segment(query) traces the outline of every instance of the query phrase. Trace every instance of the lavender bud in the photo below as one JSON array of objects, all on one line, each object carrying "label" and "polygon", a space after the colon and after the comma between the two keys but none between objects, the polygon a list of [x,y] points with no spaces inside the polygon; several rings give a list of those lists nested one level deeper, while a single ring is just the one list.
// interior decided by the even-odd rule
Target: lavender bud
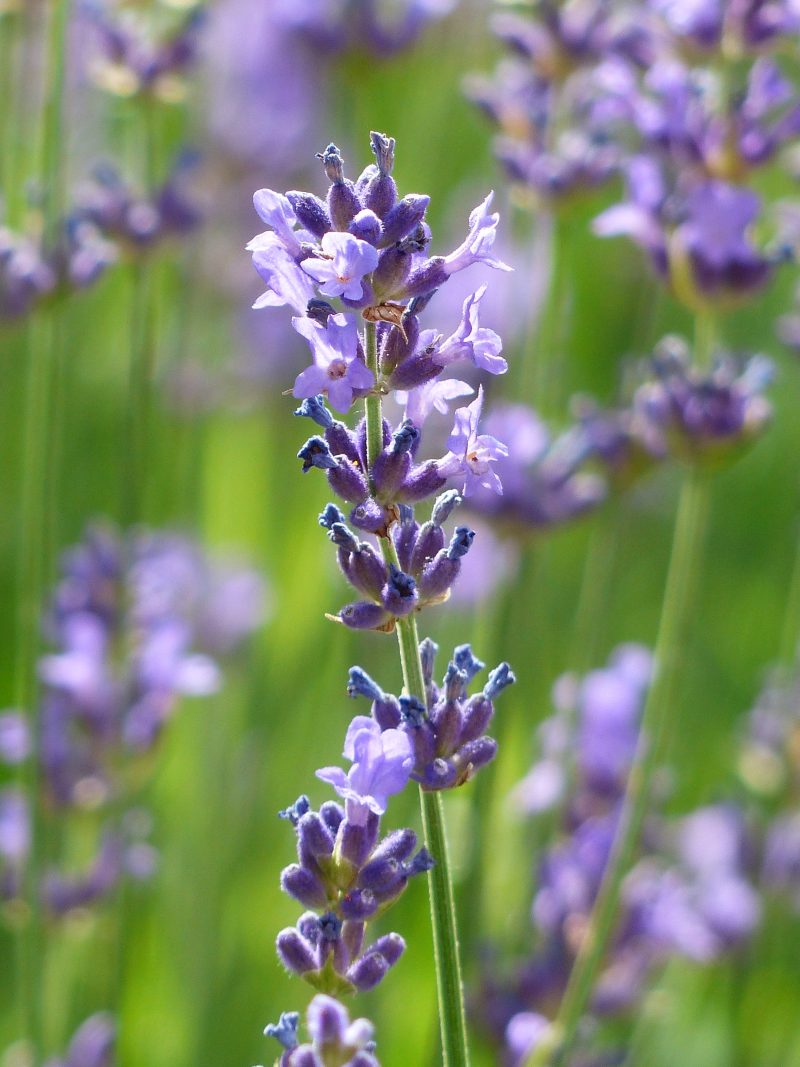
[{"label": "lavender bud", "polygon": [[369,496],[369,490],[366,480],[361,472],[350,459],[343,455],[339,455],[334,461],[333,467],[326,463],[325,467],[329,469],[328,480],[331,487],[340,497],[352,503],[359,504]]},{"label": "lavender bud", "polygon": [[383,218],[383,236],[381,242],[381,247],[386,248],[401,240],[413,231],[423,221],[430,199],[427,195],[407,194],[394,205]]},{"label": "lavender bud", "polygon": [[350,519],[355,526],[370,533],[382,534],[390,523],[390,517],[385,508],[371,498],[363,500],[350,513]]},{"label": "lavender bud", "polygon": [[304,937],[294,928],[286,928],[279,933],[276,940],[276,947],[279,958],[287,970],[296,974],[301,975],[317,969],[317,961],[311,947]]},{"label": "lavender bud", "polygon": [[343,159],[336,145],[332,143],[326,147],[325,152],[316,154],[322,160],[326,175],[331,182],[327,199],[328,211],[334,228],[338,230],[347,230],[350,223],[362,208],[352,184],[344,178]]},{"label": "lavender bud", "polygon": [[[454,752],[458,744],[462,730],[462,714],[458,703],[454,699],[449,699],[437,708],[432,723],[436,739],[436,750],[440,755],[449,756]],[[462,677],[457,670],[454,672],[456,677]]]},{"label": "lavender bud", "polygon": [[345,524],[345,517],[335,504],[329,503],[319,517],[318,521],[320,526],[330,531],[334,524]]},{"label": "lavender bud", "polygon": [[378,685],[364,670],[357,666],[350,667],[347,689],[348,696],[352,697],[361,696],[373,701],[382,701],[385,695]]},{"label": "lavender bud", "polygon": [[405,861],[413,852],[417,843],[417,835],[413,830],[407,828],[390,832],[379,844],[372,854],[370,862],[391,858],[399,862]]},{"label": "lavender bud", "polygon": [[516,678],[507,662],[503,662],[490,673],[489,678],[483,690],[484,694],[489,700],[493,701],[502,690],[516,681]]},{"label": "lavender bud", "polygon": [[413,355],[419,339],[419,320],[416,315],[410,315],[407,310],[402,317],[403,332],[398,329],[391,329],[388,334],[381,348],[380,355],[380,364],[382,372],[387,375],[392,373],[399,364]]},{"label": "lavender bud", "polygon": [[399,243],[385,249],[381,252],[378,264],[372,275],[372,280],[378,300],[392,299],[399,293],[403,291],[404,284],[413,264],[413,257],[403,245]]},{"label": "lavender bud", "polygon": [[412,509],[406,505],[400,505],[400,522],[392,528],[392,537],[401,567],[407,572],[412,571],[411,560],[419,528],[414,519],[414,514]]},{"label": "lavender bud", "polygon": [[390,965],[382,955],[375,953],[371,953],[358,960],[348,971],[346,977],[358,990],[364,992],[376,987],[389,971]]},{"label": "lavender bud", "polygon": [[350,234],[377,247],[382,235],[382,225],[376,213],[372,210],[365,209],[358,212],[348,227]]},{"label": "lavender bud", "polygon": [[[426,263],[412,271],[407,280],[403,296],[410,297],[425,296],[441,286],[449,278],[444,258],[439,256],[428,259]],[[383,231],[385,236],[386,224]]]},{"label": "lavender bud", "polygon": [[438,652],[438,645],[427,637],[420,642],[420,655],[422,664],[423,676],[427,687],[430,686],[432,682],[435,659]]},{"label": "lavender bud", "polygon": [[407,358],[396,367],[389,378],[388,384],[391,389],[408,390],[416,388],[437,378],[441,373],[442,367],[426,349]]},{"label": "lavender bud", "polygon": [[414,578],[402,571],[392,563],[389,568],[389,578],[382,591],[382,599],[386,609],[396,616],[404,616],[413,610],[418,600],[418,594]]},{"label": "lavender bud", "polygon": [[448,490],[440,495],[434,503],[431,515],[431,522],[437,526],[441,526],[445,523],[452,513],[454,509],[460,505],[462,501],[461,495],[455,490]]},{"label": "lavender bud", "polygon": [[482,694],[475,694],[467,703],[463,711],[463,726],[460,740],[462,744],[482,736],[494,715],[494,704]]},{"label": "lavender bud", "polygon": [[332,834],[336,835],[340,825],[344,819],[344,810],[336,801],[326,801],[320,808],[319,814]]},{"label": "lavender bud", "polygon": [[469,644],[463,644],[455,648],[453,660],[458,669],[466,674],[466,681],[468,685],[476,675],[476,674],[485,669],[485,664],[475,657]]},{"label": "lavender bud", "polygon": [[421,700],[415,696],[407,696],[403,695],[399,699],[402,721],[413,727],[419,727],[427,720],[427,709]]},{"label": "lavender bud", "polygon": [[394,163],[395,139],[373,131],[370,135],[370,143],[376,158],[377,174],[373,175],[367,184],[364,194],[364,203],[383,219],[394,206],[397,198],[397,191],[395,183],[391,175]]},{"label": "lavender bud", "polygon": [[426,522],[420,527],[412,555],[409,569],[413,574],[418,575],[422,572],[424,567],[432,560],[443,547],[444,541],[444,534],[440,526],[435,525],[431,522]]},{"label": "lavender bud", "polygon": [[317,197],[309,193],[297,191],[290,191],[285,194],[294,209],[296,217],[302,228],[307,230],[320,240],[332,228],[332,223],[325,203]]},{"label": "lavender bud", "polygon": [[[349,922],[362,922],[372,917],[377,910],[379,901],[371,890],[366,888],[362,889],[353,889],[340,900],[340,910],[345,920]],[[354,954],[350,953],[348,957],[352,960]]]},{"label": "lavender bud", "polygon": [[378,938],[370,948],[368,952],[379,952],[386,960],[390,967],[395,965],[399,960],[406,948],[404,939],[398,933],[389,933]]},{"label": "lavender bud", "polygon": [[377,859],[370,860],[362,869],[359,875],[359,885],[372,891],[383,900],[388,896],[396,892],[402,881],[404,885],[404,874],[402,864],[394,858],[384,856]]},{"label": "lavender bud", "polygon": [[394,696],[388,695],[384,695],[383,699],[376,701],[373,706],[373,716],[381,728],[381,730],[394,729],[400,726],[402,719],[399,702]]},{"label": "lavender bud", "polygon": [[297,826],[298,838],[298,847],[306,854],[316,859],[330,857],[333,853],[334,839],[324,821],[317,812],[308,812],[301,819]]},{"label": "lavender bud", "polygon": [[308,908],[321,908],[327,906],[328,898],[326,890],[317,874],[308,868],[297,865],[291,865],[282,870],[280,882],[282,890]]},{"label": "lavender bud", "polygon": [[318,425],[324,429],[328,429],[333,423],[333,418],[324,403],[322,393],[316,396],[304,399],[299,407],[295,410],[294,415],[300,417],[308,417]]},{"label": "lavender bud", "polygon": [[459,776],[459,784],[469,779],[478,770],[490,762],[496,754],[497,748],[497,742],[492,738],[483,736],[462,746],[457,753],[453,761],[456,766],[462,772]]},{"label": "lavender bud", "polygon": [[285,1012],[280,1015],[278,1024],[268,1024],[263,1031],[264,1035],[275,1039],[286,1049],[295,1048],[298,1044],[297,1032],[300,1017],[298,1012]]},{"label": "lavender bud", "polygon": [[379,629],[388,622],[391,616],[381,605],[364,601],[359,601],[344,606],[339,613],[339,618],[347,627],[355,629]]},{"label": "lavender bud", "polygon": [[466,673],[458,669],[455,663],[451,662],[449,665],[444,677],[444,685],[446,701],[456,701],[462,699],[465,694],[467,684],[469,679]]},{"label": "lavender bud", "polygon": [[387,573],[385,565],[372,547],[366,543],[362,542],[350,561],[349,578],[352,584],[362,592],[376,600],[380,599],[381,592],[387,580]]},{"label": "lavender bud", "polygon": [[319,919],[319,933],[321,942],[333,943],[339,940],[342,924],[340,919],[332,912],[325,912]]},{"label": "lavender bud", "polygon": [[357,467],[363,468],[361,458],[359,454],[357,441],[355,436],[344,423],[335,420],[325,433],[325,438],[334,456],[344,456]]},{"label": "lavender bud", "polygon": [[346,920],[343,925],[342,932],[342,940],[346,947],[351,959],[357,958],[360,954],[362,950],[365,933],[365,926],[364,922],[358,921]]},{"label": "lavender bud", "polygon": [[278,816],[289,821],[296,827],[299,821],[310,809],[310,803],[309,798],[305,795],[301,795],[291,806],[278,812]]},{"label": "lavender bud", "polygon": [[459,560],[467,554],[473,542],[475,536],[475,532],[465,526],[459,526],[456,529],[447,551],[447,556],[451,561]]},{"label": "lavender bud", "polygon": [[309,439],[297,453],[297,457],[303,460],[302,473],[307,473],[313,466],[322,469],[335,469],[337,464],[326,442],[320,437],[314,436]]},{"label": "lavender bud", "polygon": [[440,473],[439,467],[436,461],[431,460],[412,469],[397,497],[398,502],[412,504],[427,498],[442,489],[447,482],[447,478]]},{"label": "lavender bud", "polygon": [[355,869],[360,869],[373,850],[377,839],[380,819],[374,812],[370,812],[364,825],[356,825],[345,820],[340,828],[338,843],[338,848],[343,858],[349,862]]},{"label": "lavender bud", "polygon": [[438,600],[446,596],[460,571],[460,559],[450,557],[449,549],[440,551],[425,567],[419,581],[419,588],[420,596],[425,600]]},{"label": "lavender bud", "polygon": [[345,523],[336,521],[332,524],[329,530],[329,538],[333,543],[347,552],[356,553],[359,551],[360,542]]},{"label": "lavender bud", "polygon": [[409,878],[419,874],[425,873],[430,870],[436,865],[436,861],[427,848],[423,847],[406,867],[406,873]]}]

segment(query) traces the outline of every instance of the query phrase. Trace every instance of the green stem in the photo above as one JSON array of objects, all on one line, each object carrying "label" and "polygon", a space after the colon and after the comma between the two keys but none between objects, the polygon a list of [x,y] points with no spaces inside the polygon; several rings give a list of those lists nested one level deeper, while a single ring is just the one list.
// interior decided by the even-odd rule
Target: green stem
[{"label": "green stem", "polygon": [[795,556],[786,604],[779,647],[778,662],[781,672],[786,672],[787,676],[796,663],[798,652],[798,638],[800,634],[800,541],[799,539]]},{"label": "green stem", "polygon": [[[439,793],[426,791],[419,787],[423,831],[426,845],[437,862],[428,875],[428,881],[437,986],[443,1067],[469,1067],[463,987],[455,905],[442,799]],[[425,688],[416,619],[413,614],[396,620],[396,626],[404,686],[407,693],[425,701]],[[382,448],[382,405],[380,393],[366,397],[367,447],[368,465],[370,472]],[[367,322],[365,328],[365,351],[367,365],[378,379],[377,331],[375,324]],[[399,560],[391,537],[381,537],[381,549],[386,562],[399,566]]]},{"label": "green stem", "polygon": [[[706,474],[693,470],[686,478],[681,494],[655,652],[656,672],[645,703],[637,748],[630,773],[612,854],[554,1026],[554,1038],[558,1048],[552,1063],[562,1064],[575,1043],[579,1024],[587,1008],[615,923],[623,880],[630,867],[648,807],[653,773],[661,759],[666,726],[675,714],[682,645],[700,565],[709,504],[709,488]],[[553,1052],[552,1047],[539,1056],[536,1051],[528,1060],[528,1067],[546,1063]]]}]

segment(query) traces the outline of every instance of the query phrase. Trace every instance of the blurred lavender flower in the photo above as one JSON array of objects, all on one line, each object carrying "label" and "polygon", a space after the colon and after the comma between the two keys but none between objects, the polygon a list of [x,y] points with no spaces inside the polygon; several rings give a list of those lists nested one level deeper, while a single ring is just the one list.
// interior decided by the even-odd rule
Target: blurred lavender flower
[{"label": "blurred lavender flower", "polygon": [[711,371],[691,367],[688,346],[679,338],[670,337],[663,340],[654,354],[653,363],[656,379],[640,387],[634,397],[634,407],[648,423],[652,433],[662,438],[665,449],[685,459],[712,465],[729,461],[755,440],[768,424],[773,409],[762,392],[772,379],[772,364],[764,356],[753,356],[745,365],[727,353],[719,354]]},{"label": "blurred lavender flower", "polygon": [[27,313],[40,298],[50,293],[56,287],[57,279],[52,268],[47,262],[36,242],[3,226],[0,226],[0,320],[17,318]]},{"label": "blurred lavender flower", "polygon": [[116,1061],[115,1047],[116,1041],[116,1024],[114,1019],[109,1013],[97,1013],[89,1018],[76,1030],[65,1056],[47,1060],[44,1067],[112,1067]]},{"label": "blurred lavender flower", "polygon": [[794,0],[778,0],[768,3],[758,0],[736,0],[726,3],[721,0],[650,0],[651,7],[663,17],[670,32],[696,48],[710,52],[723,48],[746,53],[780,45],[782,37],[800,33],[800,13]]},{"label": "blurred lavender flower", "polygon": [[[562,995],[610,856],[626,782],[637,746],[641,710],[652,670],[651,654],[640,646],[630,645],[617,648],[605,669],[591,671],[583,680],[568,675],[558,681],[553,692],[557,713],[539,727],[541,758],[512,794],[515,808],[536,814],[560,809],[562,837],[546,849],[540,861],[532,909],[536,948],[509,982],[489,975],[482,993],[483,1021],[506,1052],[509,1064],[520,1063],[520,1049],[546,1033],[546,1018]],[[644,839],[644,853],[624,881],[619,928],[594,993],[592,1011],[603,1016],[624,1013],[640,1000],[653,969],[673,952],[704,963],[750,938],[760,921],[761,903],[751,878],[749,837],[741,811],[731,805],[701,808],[671,822],[650,813]]]},{"label": "blurred lavender flower", "polygon": [[[253,571],[208,559],[198,546],[184,537],[138,531],[122,536],[110,528],[90,527],[84,542],[65,555],[61,574],[44,627],[52,649],[40,659],[39,672],[43,687],[39,737],[34,740],[33,758],[39,760],[43,785],[51,805],[96,811],[113,799],[119,808],[138,773],[137,764],[156,744],[181,695],[207,695],[219,689],[222,674],[215,657],[231,653],[265,617],[265,584]],[[153,864],[151,849],[141,839],[141,819],[131,817],[101,830],[97,855],[82,874],[50,872],[41,891],[52,910],[59,912],[86,905],[107,894],[123,874],[144,878]],[[18,761],[27,743],[15,719],[4,716],[2,755],[6,762]],[[19,818],[15,818],[17,842],[22,840]],[[13,809],[7,805],[9,835]]]}]

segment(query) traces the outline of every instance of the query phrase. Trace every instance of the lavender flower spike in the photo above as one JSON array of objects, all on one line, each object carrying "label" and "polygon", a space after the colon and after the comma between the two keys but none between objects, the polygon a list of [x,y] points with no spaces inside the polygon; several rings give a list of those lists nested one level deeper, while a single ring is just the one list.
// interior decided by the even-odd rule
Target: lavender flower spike
[{"label": "lavender flower spike", "polygon": [[505,271],[514,270],[510,266],[493,256],[491,251],[495,240],[497,227],[499,220],[499,212],[490,213],[489,209],[494,195],[493,191],[487,195],[485,200],[472,211],[469,218],[469,232],[464,242],[444,259],[443,270],[449,276],[477,262],[482,262],[491,267]]},{"label": "lavender flower spike", "polygon": [[326,767],[317,771],[317,777],[333,786],[338,794],[347,801],[347,820],[354,825],[364,825],[371,811],[379,815],[385,813],[388,797],[401,791],[408,782],[414,762],[410,740],[403,731],[392,729],[381,732],[379,725],[371,718],[357,715],[348,727],[343,755],[353,763],[348,773],[337,767]]},{"label": "lavender flower spike", "polygon": [[465,476],[463,495],[468,497],[480,486],[502,495],[502,484],[499,477],[490,465],[499,459],[508,457],[508,448],[504,443],[489,435],[478,435],[477,430],[483,402],[483,392],[480,386],[477,398],[469,405],[456,411],[453,431],[448,441],[449,452],[439,463],[440,472],[447,477],[463,472]]},{"label": "lavender flower spike", "polygon": [[362,278],[374,270],[378,263],[378,252],[372,245],[347,233],[327,232],[321,240],[322,258],[308,258],[301,262],[302,269],[319,283],[323,283],[319,289],[322,294],[333,297],[342,296],[354,300],[361,300],[364,293]]},{"label": "lavender flower spike", "polygon": [[308,317],[296,317],[292,320],[295,330],[308,340],[313,352],[314,364],[302,372],[295,381],[293,395],[299,399],[310,398],[326,392],[332,407],[341,412],[346,412],[352,405],[355,390],[368,389],[374,384],[374,375],[358,357],[358,330],[353,317],[343,314],[337,314],[329,318],[325,326]]}]

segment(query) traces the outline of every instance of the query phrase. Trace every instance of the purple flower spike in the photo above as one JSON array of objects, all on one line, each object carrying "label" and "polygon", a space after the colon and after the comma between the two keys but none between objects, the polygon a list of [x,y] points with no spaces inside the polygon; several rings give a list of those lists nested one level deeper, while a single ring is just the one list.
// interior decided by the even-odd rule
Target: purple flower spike
[{"label": "purple flower spike", "polygon": [[374,246],[347,233],[329,232],[322,238],[321,247],[324,258],[309,258],[300,262],[303,270],[321,285],[320,292],[327,296],[341,296],[354,300],[360,300],[364,294],[363,277],[376,269],[378,262],[378,253]]},{"label": "purple flower spike", "polygon": [[370,811],[380,815],[384,813],[389,796],[402,791],[409,779],[414,763],[410,740],[404,732],[392,729],[382,732],[377,722],[367,716],[356,716],[347,731],[343,755],[353,763],[348,773],[337,767],[323,768],[317,771],[317,777],[333,786],[337,793],[347,801],[347,820],[354,825],[364,825]]},{"label": "purple flower spike", "polygon": [[473,210],[469,218],[469,232],[464,242],[444,259],[443,268],[447,277],[475,263],[481,262],[496,269],[507,271],[514,269],[492,255],[492,248],[495,240],[499,214],[489,212],[494,193],[490,192],[484,201]]},{"label": "purple flower spike", "polygon": [[482,386],[475,400],[469,405],[456,411],[453,431],[448,441],[449,452],[439,464],[440,472],[449,476],[464,472],[465,477],[463,496],[469,496],[479,487],[487,488],[502,496],[503,489],[499,476],[491,467],[492,463],[508,456],[508,449],[504,443],[489,435],[478,435],[477,430],[483,402]]},{"label": "purple flower spike", "polygon": [[293,395],[299,399],[313,397],[321,393],[326,393],[332,407],[341,412],[346,412],[351,407],[355,390],[368,389],[374,384],[374,375],[358,357],[358,330],[353,317],[343,314],[337,314],[329,318],[325,326],[307,317],[295,317],[292,321],[295,329],[310,342],[315,364],[300,373],[295,382]]}]

